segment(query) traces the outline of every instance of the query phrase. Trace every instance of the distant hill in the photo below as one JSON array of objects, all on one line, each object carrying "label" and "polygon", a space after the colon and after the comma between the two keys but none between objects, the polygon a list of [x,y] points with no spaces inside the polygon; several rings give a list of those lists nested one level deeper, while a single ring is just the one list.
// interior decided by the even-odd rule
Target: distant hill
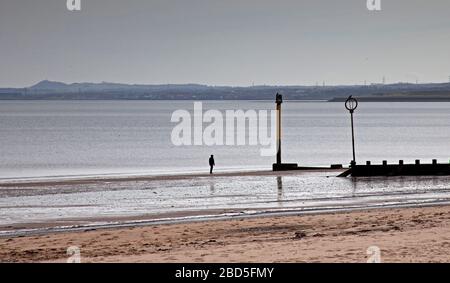
[{"label": "distant hill", "polygon": [[276,93],[281,92],[287,100],[328,100],[341,101],[350,95],[369,101],[397,100],[402,101],[411,101],[415,99],[421,101],[433,100],[443,101],[450,101],[450,83],[416,84],[403,83],[384,85],[379,84],[366,86],[357,85],[335,86],[261,86],[245,87],[211,86],[196,84],[139,85],[135,84],[124,84],[107,82],[97,83],[75,83],[69,84],[53,81],[45,80],[26,88],[0,88],[0,100],[41,100],[45,99],[50,100],[111,100],[115,99],[128,100],[255,100],[273,100]]},{"label": "distant hill", "polygon": [[40,82],[35,85],[32,86],[28,89],[35,90],[52,90],[50,91],[59,90],[65,90],[68,86],[67,84],[60,82],[54,82],[46,80]]},{"label": "distant hill", "polygon": [[187,84],[179,85],[175,84],[169,85],[148,85],[124,84],[107,82],[97,83],[77,83],[67,84],[59,82],[44,80],[28,88],[34,91],[59,92],[67,92],[90,91],[98,91],[131,90],[172,89],[177,89],[181,88],[186,89],[193,89],[207,86],[192,84]]}]

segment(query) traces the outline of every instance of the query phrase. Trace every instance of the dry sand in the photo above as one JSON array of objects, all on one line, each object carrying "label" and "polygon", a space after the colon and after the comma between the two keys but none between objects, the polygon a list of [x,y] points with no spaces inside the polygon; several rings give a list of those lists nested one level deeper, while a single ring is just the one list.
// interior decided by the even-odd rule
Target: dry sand
[{"label": "dry sand", "polygon": [[385,209],[312,215],[271,217],[190,223],[66,233],[5,239],[0,239],[0,262],[65,262],[67,258],[66,251],[69,246],[77,246],[81,248],[81,262],[268,262],[366,262],[368,258],[367,249],[371,246],[378,246],[381,251],[381,262],[450,262],[450,206],[436,206],[434,207]]}]

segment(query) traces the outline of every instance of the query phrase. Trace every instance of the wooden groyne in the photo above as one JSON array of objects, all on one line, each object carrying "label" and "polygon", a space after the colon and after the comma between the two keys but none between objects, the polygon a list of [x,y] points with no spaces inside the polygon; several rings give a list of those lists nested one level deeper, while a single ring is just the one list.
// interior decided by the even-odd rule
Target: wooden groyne
[{"label": "wooden groyne", "polygon": [[404,164],[403,160],[400,160],[398,164],[388,164],[386,160],[381,164],[374,165],[368,160],[365,165],[356,165],[351,168],[339,176],[344,177],[351,175],[353,177],[385,176],[429,176],[450,175],[450,164],[440,164],[434,159],[431,164],[421,164],[420,160],[416,160],[414,164]]}]

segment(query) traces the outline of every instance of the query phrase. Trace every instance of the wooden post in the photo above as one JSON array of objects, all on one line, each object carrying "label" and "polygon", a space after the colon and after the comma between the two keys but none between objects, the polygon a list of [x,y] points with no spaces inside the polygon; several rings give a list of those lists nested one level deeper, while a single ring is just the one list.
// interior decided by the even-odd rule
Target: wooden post
[{"label": "wooden post", "polygon": [[281,164],[282,163],[281,160],[281,113],[282,95],[278,93],[276,95],[276,101],[277,121],[277,153],[276,162],[277,164]]}]

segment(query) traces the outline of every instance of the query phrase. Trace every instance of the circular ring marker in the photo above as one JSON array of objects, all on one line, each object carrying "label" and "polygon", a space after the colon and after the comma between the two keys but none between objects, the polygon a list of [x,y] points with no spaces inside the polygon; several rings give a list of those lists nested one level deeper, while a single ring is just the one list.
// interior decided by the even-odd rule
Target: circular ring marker
[{"label": "circular ring marker", "polygon": [[345,102],[345,106],[347,110],[352,111],[353,111],[357,108],[358,104],[358,101],[354,98],[350,96]]}]

